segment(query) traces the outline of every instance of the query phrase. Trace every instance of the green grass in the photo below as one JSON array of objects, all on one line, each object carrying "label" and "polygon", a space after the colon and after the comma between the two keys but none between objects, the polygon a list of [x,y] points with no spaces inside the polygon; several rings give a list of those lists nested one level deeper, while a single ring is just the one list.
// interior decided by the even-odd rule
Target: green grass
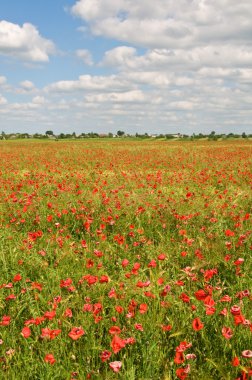
[{"label": "green grass", "polygon": [[[190,365],[189,379],[207,380],[214,379],[232,380],[249,371],[250,359],[242,357],[242,350],[252,350],[250,322],[236,324],[230,308],[234,305],[240,305],[243,318],[251,321],[251,296],[242,295],[243,290],[251,290],[251,187],[252,147],[250,141],[192,142],[162,141],[98,140],[92,139],[81,141],[0,141],[0,173],[0,343],[0,379],[136,379],[140,380],[157,379],[166,380],[179,378],[177,370]],[[119,337],[127,343],[117,354],[111,346],[113,336],[108,331],[113,325],[121,329]],[[184,353],[184,361],[180,365],[174,362],[177,347],[184,341],[192,344]],[[203,289],[208,295],[214,309],[212,314],[206,314],[207,305],[194,294]],[[45,328],[62,330],[55,339],[42,339],[42,332]],[[74,342],[68,335],[71,329],[81,326],[86,333]],[[193,318],[200,318],[205,327],[196,332],[192,327]],[[118,373],[113,372],[108,363],[119,361],[123,364]],[[232,328],[232,339],[226,339],[221,332],[224,326]],[[20,334],[26,323],[31,329],[31,337],[25,338]],[[56,361],[53,365],[44,361],[46,354],[53,354]],[[102,362],[100,355],[106,350],[112,353],[108,361]],[[54,310],[57,314],[52,319],[44,318],[45,312]],[[185,354],[196,354],[196,360],[186,359]],[[239,357],[240,365],[232,366],[232,359]],[[189,303],[182,301],[182,292],[189,296]],[[148,305],[145,313],[140,312],[140,304]],[[10,324],[4,324],[3,316],[10,316]],[[238,267],[234,262],[239,258],[245,259]],[[90,311],[82,311],[85,304],[90,304]],[[71,309],[72,317],[65,316],[66,309]],[[163,325],[171,325],[170,331],[163,331]],[[62,285],[65,279],[70,279],[71,285]],[[130,263],[125,267],[121,264],[125,258]],[[122,313],[116,311],[115,306],[122,306]],[[143,331],[136,330],[136,324],[141,324]],[[231,298],[228,302],[222,299],[226,294]],[[14,281],[17,274],[21,274],[21,280]],[[225,307],[227,316],[219,315]],[[41,317],[40,322],[26,322]],[[94,309],[96,304],[101,305],[101,311]],[[90,275],[94,283],[88,283]],[[161,260],[159,254],[166,254]]]}]

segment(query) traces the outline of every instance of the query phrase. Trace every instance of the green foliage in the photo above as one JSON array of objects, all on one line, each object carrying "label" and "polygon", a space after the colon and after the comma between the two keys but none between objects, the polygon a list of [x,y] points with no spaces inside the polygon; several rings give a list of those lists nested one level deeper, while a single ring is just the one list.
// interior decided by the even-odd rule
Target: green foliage
[{"label": "green foliage", "polygon": [[[0,379],[115,379],[161,380],[178,379],[178,369],[188,369],[187,380],[236,379],[250,367],[250,361],[241,354],[250,349],[251,331],[249,324],[252,297],[247,290],[251,288],[251,206],[250,193],[252,150],[249,140],[241,139],[238,145],[232,141],[171,141],[151,139],[145,141],[118,139],[94,140],[64,141],[55,144],[48,140],[1,141],[0,212]],[[124,346],[117,352],[113,348],[113,330],[115,326]],[[75,341],[68,335],[74,326],[86,332]],[[114,372],[108,363],[121,362],[120,372]],[[239,305],[241,320],[237,319],[232,311],[233,305]],[[181,364],[174,359],[181,346],[183,351]],[[101,361],[101,354],[108,351],[112,354],[107,361]],[[224,326],[231,329],[231,337],[227,340],[223,331]],[[29,327],[31,334],[26,339],[23,335],[23,327]],[[203,325],[198,329],[192,326],[197,317]],[[47,354],[52,354],[56,362],[47,361]],[[236,356],[239,360],[237,367],[231,364]],[[43,329],[56,332],[51,335]]]}]

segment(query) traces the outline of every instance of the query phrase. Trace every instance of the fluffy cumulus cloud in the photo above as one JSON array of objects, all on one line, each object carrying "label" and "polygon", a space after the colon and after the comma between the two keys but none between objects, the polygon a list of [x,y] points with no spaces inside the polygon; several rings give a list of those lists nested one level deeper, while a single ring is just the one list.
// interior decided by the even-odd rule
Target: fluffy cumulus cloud
[{"label": "fluffy cumulus cloud", "polygon": [[93,61],[91,52],[89,50],[85,49],[79,49],[77,50],[76,51],[76,56],[85,64],[89,66],[91,66],[93,65]]},{"label": "fluffy cumulus cloud", "polygon": [[123,91],[129,89],[129,84],[127,80],[119,77],[116,75],[105,76],[101,76],[81,75],[77,80],[59,81],[51,84],[44,89],[46,92],[53,93],[57,92],[62,93],[81,91],[83,92],[90,91],[109,91],[114,89],[118,91]]},{"label": "fluffy cumulus cloud", "polygon": [[0,106],[8,103],[7,102],[7,101],[5,97],[3,97],[0,93]]},{"label": "fluffy cumulus cloud", "polygon": [[42,37],[39,33],[35,26],[29,23],[25,23],[21,26],[4,20],[0,22],[0,54],[17,58],[25,61],[32,62],[48,62],[50,54],[54,53],[55,49],[53,42],[49,40]]},{"label": "fluffy cumulus cloud", "polygon": [[97,35],[101,35],[130,43],[135,45],[144,46],[150,48],[170,48],[195,46],[195,44],[214,42],[218,43],[229,40],[236,41],[237,44],[245,40],[250,41],[251,37],[252,25],[250,21],[252,16],[251,4],[250,0],[243,0],[239,2],[232,0],[214,0],[210,1],[200,0],[159,0],[153,1],[137,0],[78,0],[72,8],[72,13],[81,18],[89,25],[93,34]]},{"label": "fluffy cumulus cloud", "polygon": [[125,67],[129,66],[130,67],[132,66],[132,62],[134,62],[136,55],[136,49],[132,47],[123,46],[119,46],[106,52],[104,56],[103,63],[104,64],[110,66],[119,67]]},{"label": "fluffy cumulus cloud", "polygon": [[0,86],[6,83],[6,77],[4,76],[0,76]]},{"label": "fluffy cumulus cloud", "polygon": [[[252,13],[251,0],[154,0],[76,0],[71,9],[71,15],[78,18],[82,26],[77,29],[84,34],[79,49],[73,51],[73,61],[80,60],[83,64],[82,76],[71,71],[67,79],[56,80],[45,84],[38,88],[27,77],[14,88],[9,85],[4,75],[0,76],[0,114],[11,120],[25,120],[28,124],[35,120],[42,125],[49,126],[57,132],[69,132],[63,126],[70,125],[77,133],[89,130],[105,132],[123,129],[129,133],[142,132],[176,133],[180,132],[189,134],[203,132],[250,132],[252,128],[251,92],[252,76],[251,64],[252,60]],[[27,24],[21,26],[3,21],[0,25],[0,53],[27,61],[38,62],[47,61],[55,48],[52,42],[42,37],[33,25]],[[8,94],[3,93],[5,89],[20,97],[16,103],[10,103]]]},{"label": "fluffy cumulus cloud", "polygon": [[[119,45],[105,52],[99,66],[112,70],[116,73],[114,81],[124,81],[129,88],[95,94],[87,94],[85,100],[93,104],[99,104],[103,113],[135,118],[137,125],[144,123],[151,126],[158,125],[164,129],[165,123],[169,123],[169,127],[181,130],[220,129],[227,131],[229,126],[251,130],[251,111],[248,104],[251,99],[252,25],[252,9],[250,0],[242,0],[238,2],[233,0],[158,0],[154,1],[146,0],[78,0],[71,9],[73,15],[83,20],[85,27],[85,33],[90,32],[94,37],[98,36],[117,41]],[[140,99],[127,103],[127,113],[122,107],[130,95]]]},{"label": "fluffy cumulus cloud", "polygon": [[98,103],[102,102],[117,103],[144,102],[145,100],[145,95],[142,91],[138,90],[134,90],[132,91],[128,91],[121,93],[116,92],[108,93],[102,93],[93,95],[89,95],[85,97],[88,102],[94,103],[92,102]]},{"label": "fluffy cumulus cloud", "polygon": [[39,105],[43,105],[46,101],[44,96],[38,96],[40,95],[33,97],[32,102],[35,104]]},{"label": "fluffy cumulus cloud", "polygon": [[25,81],[20,82],[20,86],[25,90],[29,91],[34,89],[34,85],[33,82],[32,82],[28,80],[23,80]]}]

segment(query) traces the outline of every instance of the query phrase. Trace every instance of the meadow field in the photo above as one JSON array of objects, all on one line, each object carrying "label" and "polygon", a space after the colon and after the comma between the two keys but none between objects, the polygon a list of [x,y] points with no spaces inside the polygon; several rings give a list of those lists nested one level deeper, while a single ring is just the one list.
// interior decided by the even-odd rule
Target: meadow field
[{"label": "meadow field", "polygon": [[0,379],[63,380],[103,379],[144,380],[244,380],[252,378],[252,258],[251,188],[252,182],[252,144],[250,140],[218,141],[132,141],[124,139],[90,140],[79,141],[0,141]]}]

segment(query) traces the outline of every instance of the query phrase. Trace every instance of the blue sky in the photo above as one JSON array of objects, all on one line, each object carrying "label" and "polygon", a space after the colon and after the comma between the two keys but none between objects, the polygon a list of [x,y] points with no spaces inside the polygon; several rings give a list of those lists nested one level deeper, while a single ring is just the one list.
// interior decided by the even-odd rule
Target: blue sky
[{"label": "blue sky", "polygon": [[250,0],[235,1],[231,0],[154,0],[58,0],[48,1],[8,0],[0,3],[0,117],[1,129],[7,133],[16,132],[42,133],[50,129],[56,133],[115,132],[119,129],[129,133],[209,133],[214,130],[218,133],[252,133],[252,13]]}]

